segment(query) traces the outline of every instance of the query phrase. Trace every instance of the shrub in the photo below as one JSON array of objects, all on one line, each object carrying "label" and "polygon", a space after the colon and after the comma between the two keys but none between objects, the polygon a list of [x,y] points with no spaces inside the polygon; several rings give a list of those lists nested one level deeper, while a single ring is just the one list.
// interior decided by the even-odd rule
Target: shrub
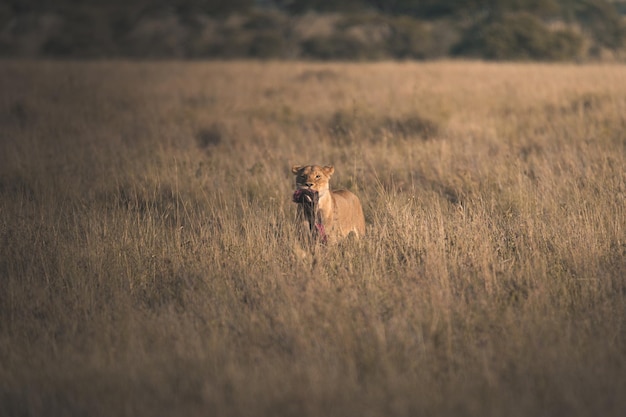
[{"label": "shrub", "polygon": [[253,57],[261,58],[284,57],[288,51],[288,44],[283,35],[278,30],[266,30],[260,32],[252,37],[249,47],[249,55]]},{"label": "shrub", "polygon": [[240,32],[227,30],[211,39],[204,48],[200,47],[198,49],[197,56],[201,57],[206,56],[210,57],[233,58],[238,58],[247,56],[251,40],[249,34]]},{"label": "shrub", "polygon": [[340,59],[363,59],[372,57],[373,50],[366,44],[344,33],[336,33],[329,36],[317,36],[303,41],[301,45],[304,57],[321,59],[325,60]]},{"label": "shrub", "polygon": [[336,25],[334,34],[314,37],[303,42],[304,53],[308,56],[325,59],[379,59],[383,58],[416,59],[425,59],[431,57],[431,51],[435,50],[432,43],[430,32],[425,23],[407,16],[397,17],[391,17],[375,14],[364,14],[360,15],[350,15],[341,19]]},{"label": "shrub", "polygon": [[389,52],[396,58],[412,58],[423,59],[428,58],[430,47],[430,35],[424,24],[414,19],[407,17],[400,17],[393,20],[392,33],[388,41]]},{"label": "shrub", "polygon": [[579,56],[583,43],[581,35],[571,30],[560,30],[552,33],[551,47],[549,51],[551,59],[560,60],[567,60]]},{"label": "shrub", "polygon": [[77,9],[65,14],[61,30],[49,37],[43,44],[41,48],[43,55],[49,56],[70,57],[68,56],[81,57],[96,57],[109,56],[115,54],[116,48],[112,38],[107,16],[101,16],[90,10]]},{"label": "shrub", "polygon": [[623,46],[626,39],[626,27],[616,6],[604,0],[588,0],[580,3],[577,9],[576,14],[577,19],[592,36],[599,46],[609,48],[615,50]]},{"label": "shrub", "polygon": [[245,30],[260,30],[262,31],[270,29],[282,29],[287,25],[288,21],[287,17],[284,15],[279,13],[263,12],[253,12],[248,15],[243,27]]},{"label": "shrub", "polygon": [[470,56],[475,56],[488,59],[521,60],[529,59],[550,60],[575,58],[579,53],[583,38],[571,30],[565,30],[551,31],[535,16],[525,13],[518,13],[497,18],[486,23],[482,22],[472,27],[465,35],[462,41],[454,49],[455,54]]}]

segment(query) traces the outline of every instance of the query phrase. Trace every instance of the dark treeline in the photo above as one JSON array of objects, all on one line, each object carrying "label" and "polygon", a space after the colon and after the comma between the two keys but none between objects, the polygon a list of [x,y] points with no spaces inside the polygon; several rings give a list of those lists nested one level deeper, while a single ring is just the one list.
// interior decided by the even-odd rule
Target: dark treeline
[{"label": "dark treeline", "polygon": [[5,0],[0,6],[0,56],[99,58],[114,57],[149,58],[247,58],[376,60],[381,59],[428,59],[453,56],[489,59],[526,60],[557,60],[590,59],[608,56],[621,58],[626,42],[626,27],[623,16],[626,2],[603,0],[259,0],[134,0],[91,1],[87,0]]},{"label": "dark treeline", "polygon": [[548,0],[544,1],[538,0],[467,0],[463,1],[453,0],[350,0],[343,1],[321,0],[301,1],[277,0],[269,3],[281,9],[296,13],[301,13],[311,10],[331,12],[335,11],[344,12],[353,12],[367,8],[389,14],[404,14],[427,19],[453,15],[458,16],[471,16],[476,14],[518,11],[525,11],[546,16],[554,16],[560,14],[564,10],[581,5],[584,1],[570,0]]}]

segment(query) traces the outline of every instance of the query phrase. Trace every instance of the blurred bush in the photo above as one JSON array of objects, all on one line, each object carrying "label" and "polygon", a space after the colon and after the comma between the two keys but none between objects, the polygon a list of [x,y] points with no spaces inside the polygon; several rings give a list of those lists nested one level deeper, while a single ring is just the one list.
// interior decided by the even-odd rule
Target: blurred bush
[{"label": "blurred bush", "polygon": [[392,21],[391,32],[387,45],[392,56],[396,58],[407,58],[422,59],[431,58],[430,53],[432,41],[430,33],[425,24],[408,17],[398,17]]},{"label": "blurred bush", "polygon": [[497,60],[555,60],[574,59],[580,55],[582,44],[582,36],[569,29],[551,30],[536,17],[527,13],[517,13],[497,17],[486,22],[480,22],[471,27],[464,35],[461,42],[454,47],[453,54]]},{"label": "blurred bush", "polygon": [[308,58],[327,60],[360,60],[373,58],[373,51],[370,46],[344,33],[337,33],[329,36],[316,36],[302,42],[302,56]]},{"label": "blurred bush", "polygon": [[331,59],[370,60],[385,59],[426,59],[448,54],[450,45],[441,46],[441,44],[435,45],[436,38],[432,35],[434,25],[406,16],[395,17],[369,13],[348,15],[342,17],[336,22],[333,33],[312,37],[302,42],[303,55],[308,58]]}]

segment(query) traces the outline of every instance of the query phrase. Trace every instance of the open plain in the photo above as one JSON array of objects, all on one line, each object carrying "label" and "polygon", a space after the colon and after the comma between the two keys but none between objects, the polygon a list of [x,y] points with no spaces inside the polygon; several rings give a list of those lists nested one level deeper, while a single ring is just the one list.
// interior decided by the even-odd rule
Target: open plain
[{"label": "open plain", "polygon": [[[493,64],[478,62],[393,63],[37,61],[0,62],[0,416],[621,416],[626,406],[626,66],[605,64]],[[368,236],[301,255],[295,239],[292,164],[334,164],[333,188],[348,188],[362,199]]]}]

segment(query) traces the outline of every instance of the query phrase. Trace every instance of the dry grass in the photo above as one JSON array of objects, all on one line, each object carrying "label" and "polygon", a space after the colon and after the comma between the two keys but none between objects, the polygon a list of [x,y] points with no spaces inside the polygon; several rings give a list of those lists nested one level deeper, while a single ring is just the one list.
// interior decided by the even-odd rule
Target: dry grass
[{"label": "dry grass", "polygon": [[[626,87],[625,66],[519,65],[456,62],[351,64],[250,63],[3,62],[0,66],[0,412],[1,416],[129,415],[460,416],[618,416],[626,409]],[[367,239],[321,250],[304,261],[294,254],[291,163],[335,163],[334,187],[348,187],[362,197],[369,230]]]}]

